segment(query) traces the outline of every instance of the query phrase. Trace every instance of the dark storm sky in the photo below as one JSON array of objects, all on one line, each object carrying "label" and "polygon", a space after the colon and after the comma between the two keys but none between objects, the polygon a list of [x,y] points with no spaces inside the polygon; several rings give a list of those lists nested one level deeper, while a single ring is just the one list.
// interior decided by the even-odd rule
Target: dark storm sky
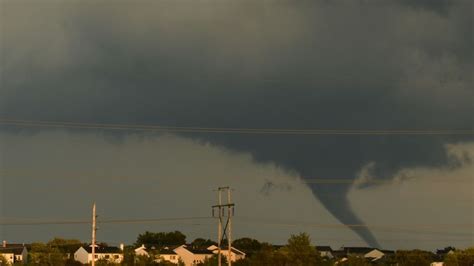
[{"label": "dark storm sky", "polygon": [[[311,129],[474,129],[474,90],[472,85],[473,63],[473,3],[467,0],[305,1],[170,1],[1,1],[1,57],[0,118],[95,123],[114,123],[209,127]],[[184,134],[182,136],[224,147],[232,151],[251,153],[256,163],[273,163],[306,178],[354,178],[363,166],[375,161],[374,176],[387,180],[404,167],[443,167],[449,163],[444,144],[471,142],[474,136],[303,136],[212,134]],[[348,186],[310,185],[313,193],[333,215],[343,223],[363,223],[353,211],[347,198]],[[356,229],[362,238],[373,246],[378,243],[368,230]],[[10,134],[19,134],[25,130],[3,126],[2,130]],[[126,139],[129,133],[115,133]]]}]

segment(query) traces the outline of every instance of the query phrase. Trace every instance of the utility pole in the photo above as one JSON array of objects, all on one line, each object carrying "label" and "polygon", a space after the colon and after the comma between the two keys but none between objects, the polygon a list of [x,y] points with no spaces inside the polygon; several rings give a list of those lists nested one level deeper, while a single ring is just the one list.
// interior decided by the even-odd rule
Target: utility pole
[{"label": "utility pole", "polygon": [[94,201],[92,211],[92,242],[91,246],[92,250],[92,257],[91,266],[95,266],[95,253],[96,237],[96,233],[97,229],[96,224],[96,205]]},{"label": "utility pole", "polygon": [[[230,187],[219,187],[217,191],[218,193],[218,205],[212,206],[212,211],[213,217],[216,217],[215,210],[219,211],[217,216],[218,220],[218,266],[222,266],[221,257],[222,259],[222,243],[224,240],[224,236],[227,240],[228,244],[228,255],[227,259],[228,263],[228,266],[231,266],[232,261],[231,260],[231,251],[232,219],[231,219],[234,214],[234,206],[236,205],[231,202],[231,191]],[[227,203],[225,204],[222,203],[222,192],[227,190]],[[223,219],[226,208],[227,210],[226,222],[224,229],[222,229],[223,225]]]},{"label": "utility pole", "polygon": [[[228,212],[228,232],[227,236],[228,244],[228,266],[231,266],[232,256],[231,250],[231,246],[232,226],[232,218],[234,210],[234,205],[231,206],[227,208]],[[231,204],[231,188],[227,189],[228,199],[228,204]]]},{"label": "utility pole", "polygon": [[219,213],[218,224],[218,266],[221,266],[221,255],[222,257],[221,251],[221,247],[222,229],[222,211],[221,207],[222,201],[221,191],[219,188],[218,193],[218,205],[219,203],[218,209]]}]

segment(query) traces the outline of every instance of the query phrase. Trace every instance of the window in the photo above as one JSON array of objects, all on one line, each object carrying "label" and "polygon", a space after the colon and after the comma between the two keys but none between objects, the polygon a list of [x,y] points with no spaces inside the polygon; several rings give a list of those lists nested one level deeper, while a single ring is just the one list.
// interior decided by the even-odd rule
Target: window
[{"label": "window", "polygon": [[110,258],[110,255],[105,255],[105,258],[108,259]]},{"label": "window", "polygon": [[119,255],[114,255],[114,258],[117,259],[119,258]]}]

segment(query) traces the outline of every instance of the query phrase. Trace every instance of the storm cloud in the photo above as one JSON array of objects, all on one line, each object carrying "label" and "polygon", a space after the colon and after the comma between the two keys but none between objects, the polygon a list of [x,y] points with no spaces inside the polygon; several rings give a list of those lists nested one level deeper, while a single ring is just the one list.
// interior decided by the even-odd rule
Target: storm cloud
[{"label": "storm cloud", "polygon": [[[12,119],[212,127],[253,128],[408,129],[474,129],[474,104],[472,46],[472,2],[467,1],[214,1],[75,1],[57,2],[1,1],[1,62],[0,117]],[[233,151],[250,153],[256,162],[272,162],[285,169],[297,172],[303,179],[324,178],[355,178],[363,166],[376,161],[373,171],[377,179],[391,178],[399,169],[420,166],[439,166],[449,163],[444,146],[448,142],[473,140],[473,137],[431,136],[298,136],[215,134],[183,134],[183,136],[225,147]],[[351,209],[347,196],[350,185],[310,184],[313,193],[335,217],[344,223],[363,223]],[[368,230],[354,229],[370,245],[377,246],[377,241]]]}]

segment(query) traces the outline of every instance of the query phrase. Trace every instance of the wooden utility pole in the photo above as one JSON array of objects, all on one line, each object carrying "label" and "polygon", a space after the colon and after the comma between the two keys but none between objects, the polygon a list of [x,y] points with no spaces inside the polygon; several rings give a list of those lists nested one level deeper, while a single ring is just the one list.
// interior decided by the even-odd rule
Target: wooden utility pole
[{"label": "wooden utility pole", "polygon": [[[231,266],[232,261],[231,260],[231,238],[232,232],[231,234],[232,227],[231,229],[232,223],[231,218],[234,214],[234,205],[231,201],[231,191],[230,187],[219,187],[217,191],[218,193],[218,205],[212,206],[213,217],[216,217],[215,210],[219,211],[217,216],[218,220],[218,266],[222,266],[222,243],[224,240],[224,236],[227,240],[228,244],[228,255],[227,257],[228,265]],[[225,204],[222,203],[222,192],[227,190],[227,203]],[[226,208],[227,210],[227,215],[226,224],[223,230],[223,219]]]},{"label": "wooden utility pole", "polygon": [[95,255],[96,237],[96,233],[97,229],[96,224],[96,205],[94,201],[92,211],[92,242],[91,246],[92,250],[92,257],[91,266],[95,266]]},{"label": "wooden utility pole", "polygon": [[[234,209],[232,208],[234,207],[233,205],[227,208],[228,212],[228,232],[227,236],[228,242],[228,266],[231,266],[232,256],[231,248],[232,224],[232,218]],[[228,199],[228,204],[231,204],[231,188],[227,189]]]},{"label": "wooden utility pole", "polygon": [[221,244],[222,234],[222,209],[221,204],[222,206],[222,199],[221,192],[222,191],[218,190],[218,213],[219,211],[218,222],[218,266],[221,266],[221,256],[222,256],[221,252],[221,248],[222,242]]}]

